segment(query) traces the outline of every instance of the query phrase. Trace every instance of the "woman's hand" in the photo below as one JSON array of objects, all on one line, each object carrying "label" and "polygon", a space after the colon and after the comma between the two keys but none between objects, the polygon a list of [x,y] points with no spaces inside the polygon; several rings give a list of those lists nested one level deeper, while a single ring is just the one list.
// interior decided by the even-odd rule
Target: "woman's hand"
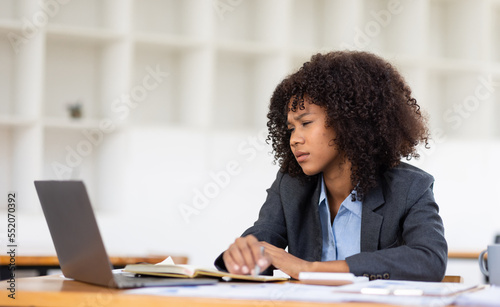
[{"label": "woman's hand", "polygon": [[266,242],[261,242],[262,246],[264,246],[265,255],[270,258],[271,264],[282,271],[287,274],[291,277],[297,279],[300,272],[305,272],[312,271],[313,267],[313,262],[306,261],[292,255],[287,252],[283,249],[274,246]]},{"label": "woman's hand", "polygon": [[259,242],[254,235],[247,235],[249,236],[237,238],[234,243],[230,245],[228,249],[224,252],[223,257],[224,262],[229,272],[235,274],[240,274],[245,275],[258,273],[254,271],[256,264],[258,264],[260,271],[267,269],[271,263],[270,258],[261,252],[261,246],[266,242]]},{"label": "woman's hand", "polygon": [[[298,279],[299,272],[349,272],[349,267],[345,261],[310,262],[299,258],[290,254],[283,249],[274,246],[266,242],[257,240],[252,234],[248,236],[237,238],[233,244],[224,252],[223,257],[226,267],[230,273],[247,275],[254,274],[255,264],[258,264],[260,271],[267,269],[271,264],[293,278]],[[261,251],[261,247],[264,247],[264,252]]]},{"label": "woman's hand", "polygon": [[[234,243],[230,245],[228,249],[224,252],[223,257],[226,267],[230,273],[247,275],[248,274],[254,274],[255,265],[258,264],[260,271],[267,269],[271,264],[297,280],[299,272],[304,271],[309,271],[312,263],[296,257],[290,254],[283,249],[274,246],[264,241],[259,242],[252,234],[247,236],[237,238]],[[264,248],[262,253],[261,247]]]}]

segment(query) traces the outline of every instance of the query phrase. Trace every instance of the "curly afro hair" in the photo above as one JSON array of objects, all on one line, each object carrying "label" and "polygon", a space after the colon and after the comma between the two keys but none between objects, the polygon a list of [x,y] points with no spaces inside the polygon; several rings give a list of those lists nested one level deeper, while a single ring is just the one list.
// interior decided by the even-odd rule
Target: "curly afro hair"
[{"label": "curly afro hair", "polygon": [[351,163],[351,182],[356,188],[357,196],[360,200],[372,188],[377,184],[377,177],[389,168],[397,166],[403,157],[409,160],[413,157],[419,158],[416,147],[421,142],[428,146],[429,134],[425,119],[422,115],[416,100],[411,94],[411,90],[402,77],[393,66],[378,56],[366,52],[348,51],[340,51],[324,54],[316,54],[297,71],[284,79],[276,88],[271,98],[267,124],[269,132],[268,141],[271,141],[275,160],[279,164],[281,171],[295,177],[309,178],[303,172],[290,149],[290,133],[287,128],[287,113],[304,107],[304,99],[325,109],[327,116],[326,127],[332,127],[336,133],[336,138],[332,141]]}]

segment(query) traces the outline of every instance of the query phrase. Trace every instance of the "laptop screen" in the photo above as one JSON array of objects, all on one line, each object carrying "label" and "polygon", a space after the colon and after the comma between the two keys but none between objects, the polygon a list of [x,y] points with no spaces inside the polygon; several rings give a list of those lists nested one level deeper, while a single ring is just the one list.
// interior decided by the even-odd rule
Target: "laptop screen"
[{"label": "laptop screen", "polygon": [[35,181],[35,185],[40,201],[58,257],[62,272],[66,277],[81,281],[98,284],[105,286],[113,286],[113,276],[110,262],[103,243],[87,192],[84,183],[80,181]]}]

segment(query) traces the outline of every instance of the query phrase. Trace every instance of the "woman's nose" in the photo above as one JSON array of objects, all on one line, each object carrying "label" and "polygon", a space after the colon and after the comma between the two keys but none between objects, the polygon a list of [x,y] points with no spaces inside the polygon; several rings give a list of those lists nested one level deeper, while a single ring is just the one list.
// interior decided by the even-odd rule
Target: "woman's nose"
[{"label": "woman's nose", "polygon": [[302,144],[304,143],[304,139],[303,136],[295,131],[293,132],[292,133],[290,139],[290,145],[293,146],[297,145],[298,144]]}]

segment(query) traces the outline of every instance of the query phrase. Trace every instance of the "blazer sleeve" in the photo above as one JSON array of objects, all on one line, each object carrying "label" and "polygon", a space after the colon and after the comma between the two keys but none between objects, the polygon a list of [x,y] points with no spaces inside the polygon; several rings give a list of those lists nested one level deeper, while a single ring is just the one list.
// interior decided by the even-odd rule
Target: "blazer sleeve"
[{"label": "blazer sleeve", "polygon": [[[267,198],[260,210],[258,219],[253,226],[247,229],[241,236],[253,235],[260,241],[265,241],[279,248],[286,248],[288,244],[287,237],[287,231],[284,213],[280,193],[280,187],[284,174],[279,171],[276,179],[267,191]],[[215,261],[214,265],[220,270],[227,271],[227,269],[222,258],[223,252]],[[272,268],[271,268],[262,273],[265,274],[272,274]]]},{"label": "blazer sleeve", "polygon": [[[433,185],[433,179],[430,175],[427,177],[414,179],[409,186],[406,193],[398,195],[396,200],[391,200],[379,209],[384,210],[383,217],[383,223],[387,223],[386,228],[397,228],[398,240],[388,246],[382,246],[384,233],[390,233],[381,226],[381,236],[376,251],[363,251],[346,259],[352,274],[367,276],[371,279],[397,279],[431,281],[441,281],[445,274],[447,258],[447,245],[444,235],[443,223],[438,213],[439,209],[435,201],[432,189]],[[387,212],[398,212],[396,218]],[[400,185],[397,190],[402,190]]]}]

